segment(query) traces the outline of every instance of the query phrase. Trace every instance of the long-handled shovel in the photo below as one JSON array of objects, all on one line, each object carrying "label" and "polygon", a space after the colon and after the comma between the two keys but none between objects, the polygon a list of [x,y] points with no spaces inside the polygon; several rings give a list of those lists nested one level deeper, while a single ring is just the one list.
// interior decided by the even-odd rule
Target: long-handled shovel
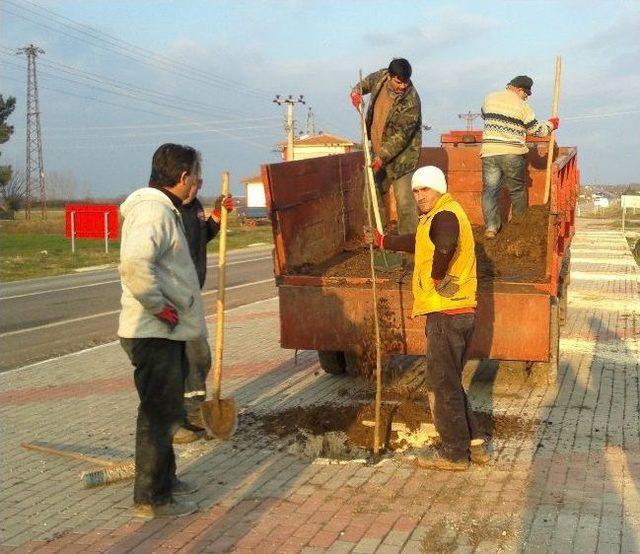
[{"label": "long-handled shovel", "polygon": [[[219,237],[219,256],[217,306],[215,356],[211,382],[212,384],[211,399],[203,402],[200,409],[204,425],[210,437],[217,437],[223,440],[227,440],[235,430],[237,423],[237,414],[234,398],[221,399],[221,381],[224,335],[225,276],[226,248],[227,218],[227,211],[223,208],[221,212],[221,217]],[[222,194],[225,198],[229,192],[229,171],[224,171],[222,185]]]},{"label": "long-handled shovel", "polygon": [[[358,107],[361,123],[362,142],[365,162],[365,175],[366,185],[368,188],[370,201],[372,206],[377,231],[381,234],[384,232],[381,219],[377,193],[373,171],[371,165],[372,161],[363,103]],[[390,252],[376,251],[374,254],[374,264],[377,269],[384,271],[390,271],[402,266],[402,259],[399,254]],[[362,71],[360,71],[360,83],[362,80]],[[388,194],[393,194],[393,190],[389,190]]]},{"label": "long-handled shovel", "polygon": [[[373,311],[376,345],[376,388],[373,451],[377,456],[380,448],[382,384],[381,351],[381,345],[377,298],[377,291],[375,273],[374,251],[372,243],[369,245],[373,303]],[[365,178],[367,182],[365,186],[366,208],[369,228],[372,224],[371,210],[373,209],[377,231],[382,234],[383,230],[379,212],[376,192],[371,163],[365,119],[362,104],[358,108],[361,116],[362,130],[362,137],[365,159]],[[360,71],[360,83],[362,80],[362,71]]]},{"label": "long-handled shovel", "polygon": [[[544,205],[548,202],[550,194],[551,174],[555,137],[555,131],[552,131],[549,138],[546,169],[544,199]],[[561,71],[561,57],[557,55],[555,69],[554,92],[552,110],[552,117],[557,117],[560,91]]]}]

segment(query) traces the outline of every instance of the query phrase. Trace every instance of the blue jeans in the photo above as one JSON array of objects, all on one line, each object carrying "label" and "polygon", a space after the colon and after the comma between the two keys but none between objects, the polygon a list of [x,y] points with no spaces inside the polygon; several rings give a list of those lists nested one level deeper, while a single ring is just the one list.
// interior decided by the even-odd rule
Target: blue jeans
[{"label": "blue jeans", "polygon": [[482,200],[482,209],[486,229],[497,232],[501,226],[501,217],[499,205],[500,192],[503,184],[507,187],[511,198],[512,216],[516,218],[523,216],[527,208],[527,194],[525,186],[525,155],[506,154],[482,158],[483,189]]}]

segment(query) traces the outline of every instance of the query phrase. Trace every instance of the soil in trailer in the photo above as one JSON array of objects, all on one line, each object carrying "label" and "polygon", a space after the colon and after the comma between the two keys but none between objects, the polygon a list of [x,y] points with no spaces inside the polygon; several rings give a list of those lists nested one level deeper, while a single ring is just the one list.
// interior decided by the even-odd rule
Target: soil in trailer
[{"label": "soil in trailer", "polygon": [[[508,222],[494,239],[484,238],[484,227],[477,225],[473,226],[474,237],[476,245],[477,275],[480,283],[489,283],[495,281],[523,282],[523,283],[544,281],[546,276],[547,240],[549,213],[547,206],[531,206],[520,223]],[[307,265],[297,268],[295,272],[315,276],[341,278],[370,278],[370,260],[368,248],[364,247],[354,249],[354,245],[349,245],[348,250],[318,265]],[[378,277],[386,280],[381,286],[391,286],[400,281],[410,279],[410,271],[403,269],[398,269],[388,272],[379,272]]]}]

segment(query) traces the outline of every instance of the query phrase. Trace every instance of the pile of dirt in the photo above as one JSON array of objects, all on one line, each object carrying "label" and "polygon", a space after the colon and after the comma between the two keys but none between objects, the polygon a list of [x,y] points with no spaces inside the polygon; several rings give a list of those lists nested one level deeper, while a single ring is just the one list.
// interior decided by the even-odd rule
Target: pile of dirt
[{"label": "pile of dirt", "polygon": [[[307,453],[307,457],[326,457],[340,459],[362,457],[362,453],[372,450],[374,434],[375,406],[373,402],[360,405],[345,405],[326,404],[292,408],[266,414],[243,414],[265,434],[280,438],[291,437],[299,446],[294,450]],[[386,451],[402,450],[410,446],[424,446],[434,442],[433,420],[427,404],[423,402],[383,402],[381,413],[382,430],[381,445]],[[480,426],[486,436],[502,439],[522,438],[531,434],[540,423],[537,419],[526,420],[513,416],[497,415],[484,412],[475,412]],[[416,443],[417,439],[424,440],[422,444]],[[332,450],[334,455],[328,455]]]},{"label": "pile of dirt", "polygon": [[549,216],[548,206],[532,206],[520,221],[511,220],[493,239],[484,238],[484,228],[480,226],[473,226],[474,237],[476,245],[477,269],[477,275],[480,282],[494,281],[533,282],[539,282],[544,280],[546,271],[547,239]]},{"label": "pile of dirt", "polygon": [[[476,243],[477,275],[480,282],[485,283],[495,281],[528,282],[539,282],[545,280],[549,211],[547,206],[531,206],[521,221],[512,221],[505,225],[494,239],[485,239],[483,226],[473,226],[474,239]],[[359,249],[350,244],[345,251],[330,259],[316,265],[306,264],[295,269],[295,273],[322,277],[345,278],[370,278],[370,259],[368,250],[363,244]],[[393,288],[400,282],[411,282],[411,268],[399,268],[391,271],[378,272],[377,277],[381,279],[380,286],[384,288]]]}]

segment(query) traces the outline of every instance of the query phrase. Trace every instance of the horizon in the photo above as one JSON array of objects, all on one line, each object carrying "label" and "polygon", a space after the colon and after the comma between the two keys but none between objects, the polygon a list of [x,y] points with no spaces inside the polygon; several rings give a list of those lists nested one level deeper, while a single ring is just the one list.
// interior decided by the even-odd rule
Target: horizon
[{"label": "horizon", "polygon": [[24,168],[26,60],[12,52],[32,42],[47,51],[37,59],[45,171],[69,175],[94,198],[124,195],[147,182],[152,152],[163,142],[189,143],[203,152],[204,196],[214,196],[223,169],[231,171],[233,195],[243,193],[241,179],[255,174],[261,164],[280,162],[275,146],[285,140],[283,108],[272,103],[274,95],[303,94],[308,104],[296,106],[297,130],[306,130],[307,107],[313,107],[316,129],[359,141],[359,122],[347,96],[361,68],[365,74],[386,66],[392,57],[406,57],[413,65],[412,79],[422,99],[423,122],[433,128],[423,134],[423,146],[438,146],[440,133],[466,127],[459,114],[478,111],[485,94],[503,86],[517,73],[534,77],[532,105],[539,119],[549,118],[555,55],[562,54],[563,66],[558,144],[577,147],[583,182],[624,186],[638,181],[640,173],[638,125],[640,109],[636,91],[640,89],[640,47],[634,37],[640,27],[640,4],[631,2],[609,3],[569,1],[554,5],[553,17],[549,17],[548,2],[446,2],[419,4],[373,1],[365,12],[359,2],[304,2],[294,0],[272,3],[254,1],[214,2],[195,0],[187,4],[143,0],[133,3],[110,3],[103,0],[34,2],[30,0],[7,0],[1,5],[3,97],[16,96],[18,106],[9,120],[16,132],[2,147],[2,163]]}]

